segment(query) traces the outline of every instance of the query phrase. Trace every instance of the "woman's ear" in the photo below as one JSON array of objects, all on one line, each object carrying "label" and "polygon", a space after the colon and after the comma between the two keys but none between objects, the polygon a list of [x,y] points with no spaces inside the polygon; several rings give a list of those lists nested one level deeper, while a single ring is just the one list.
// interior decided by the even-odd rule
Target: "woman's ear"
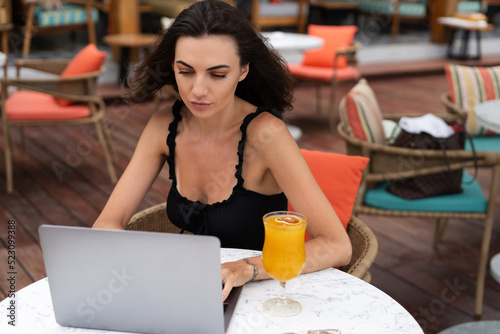
[{"label": "woman's ear", "polygon": [[246,65],[242,67],[241,66],[241,71],[240,76],[238,81],[240,82],[245,79],[248,74],[249,70],[249,64]]}]

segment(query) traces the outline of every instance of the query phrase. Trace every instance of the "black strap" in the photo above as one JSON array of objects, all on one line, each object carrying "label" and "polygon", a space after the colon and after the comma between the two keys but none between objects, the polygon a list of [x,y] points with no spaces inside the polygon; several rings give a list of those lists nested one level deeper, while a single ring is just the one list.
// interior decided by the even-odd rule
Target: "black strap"
[{"label": "black strap", "polygon": [[471,150],[473,155],[474,167],[474,175],[472,180],[466,182],[464,183],[469,184],[475,181],[477,177],[478,169],[477,153],[473,142],[472,138],[468,132],[464,130],[464,131],[466,139],[467,141],[468,139],[471,145]]},{"label": "black strap", "polygon": [[242,175],[242,167],[244,152],[245,143],[247,132],[247,128],[249,124],[252,120],[263,112],[268,112],[272,114],[282,120],[281,114],[276,109],[272,108],[259,107],[256,111],[252,113],[247,115],[244,119],[240,127],[240,129],[242,136],[238,144],[238,163],[236,167],[236,171],[235,175],[237,179],[237,186],[242,187],[244,182]]},{"label": "black strap", "polygon": [[[473,141],[471,137],[467,131],[463,130],[464,134],[466,140],[469,140],[473,157],[474,165],[474,175],[472,179],[468,181],[462,181],[463,183],[468,184],[473,183],[476,179],[477,178],[478,166],[477,155]],[[449,160],[446,153],[446,147],[444,143],[445,139],[440,139],[442,140],[437,140],[442,150],[445,162],[448,167],[448,169],[451,173],[451,169],[450,165]]]}]

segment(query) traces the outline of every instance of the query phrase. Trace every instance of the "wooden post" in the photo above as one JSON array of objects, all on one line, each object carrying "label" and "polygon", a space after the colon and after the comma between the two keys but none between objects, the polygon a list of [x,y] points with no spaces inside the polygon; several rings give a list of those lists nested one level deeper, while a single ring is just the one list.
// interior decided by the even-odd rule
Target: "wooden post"
[{"label": "wooden post", "polygon": [[[141,32],[140,11],[139,0],[110,0],[110,20],[109,25],[112,29],[112,33],[119,34],[137,34]],[[113,61],[121,62],[121,48],[116,46],[112,46]],[[130,58],[132,62],[138,59],[138,48],[132,48],[131,51]]]},{"label": "wooden post", "polygon": [[431,20],[430,24],[431,34],[431,41],[437,43],[447,43],[450,37],[450,31],[437,22],[438,17],[452,16],[455,12],[458,4],[458,0],[434,0],[430,7],[431,13]]}]

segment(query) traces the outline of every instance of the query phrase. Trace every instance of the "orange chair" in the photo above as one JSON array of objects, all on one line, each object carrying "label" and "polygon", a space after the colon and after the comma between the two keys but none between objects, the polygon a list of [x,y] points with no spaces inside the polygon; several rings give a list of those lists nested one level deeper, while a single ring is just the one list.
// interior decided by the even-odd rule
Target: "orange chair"
[{"label": "orange chair", "polygon": [[[21,131],[22,148],[25,154],[24,126],[51,126],[85,124],[93,124],[104,156],[111,181],[115,183],[117,179],[112,160],[113,151],[110,136],[104,123],[105,105],[97,90],[97,80],[103,72],[103,64],[107,54],[98,50],[94,44],[89,44],[71,60],[43,59],[19,59],[16,63],[18,78],[6,78],[0,79],[1,91],[1,101],[4,142],[6,182],[7,193],[13,192],[13,161],[12,142],[10,131],[11,127],[19,127]],[[47,77],[29,78],[19,78],[20,68],[26,68],[46,73]],[[52,164],[54,170],[64,170],[68,166]],[[20,90],[8,96],[9,87],[15,87]],[[56,173],[61,180],[61,175]]]},{"label": "orange chair", "polygon": [[335,131],[336,124],[335,109],[335,93],[338,83],[350,81],[356,83],[361,76],[357,66],[356,53],[360,46],[359,43],[354,42],[354,37],[357,31],[357,26],[336,26],[308,25],[308,35],[320,37],[324,40],[323,46],[317,50],[305,51],[303,60],[301,64],[289,64],[290,73],[298,80],[311,81],[315,83],[316,87],[317,103],[317,111],[321,113],[321,86],[326,83],[330,83],[330,102],[329,111],[330,127],[332,131]]}]

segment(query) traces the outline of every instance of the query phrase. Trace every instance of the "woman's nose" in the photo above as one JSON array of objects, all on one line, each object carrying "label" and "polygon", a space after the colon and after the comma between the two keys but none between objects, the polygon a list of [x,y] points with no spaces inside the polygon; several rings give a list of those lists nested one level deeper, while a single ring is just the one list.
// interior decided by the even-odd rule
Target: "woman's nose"
[{"label": "woman's nose", "polygon": [[203,78],[199,77],[195,80],[195,82],[192,91],[192,93],[196,96],[205,96],[207,93],[207,86],[206,82]]}]

